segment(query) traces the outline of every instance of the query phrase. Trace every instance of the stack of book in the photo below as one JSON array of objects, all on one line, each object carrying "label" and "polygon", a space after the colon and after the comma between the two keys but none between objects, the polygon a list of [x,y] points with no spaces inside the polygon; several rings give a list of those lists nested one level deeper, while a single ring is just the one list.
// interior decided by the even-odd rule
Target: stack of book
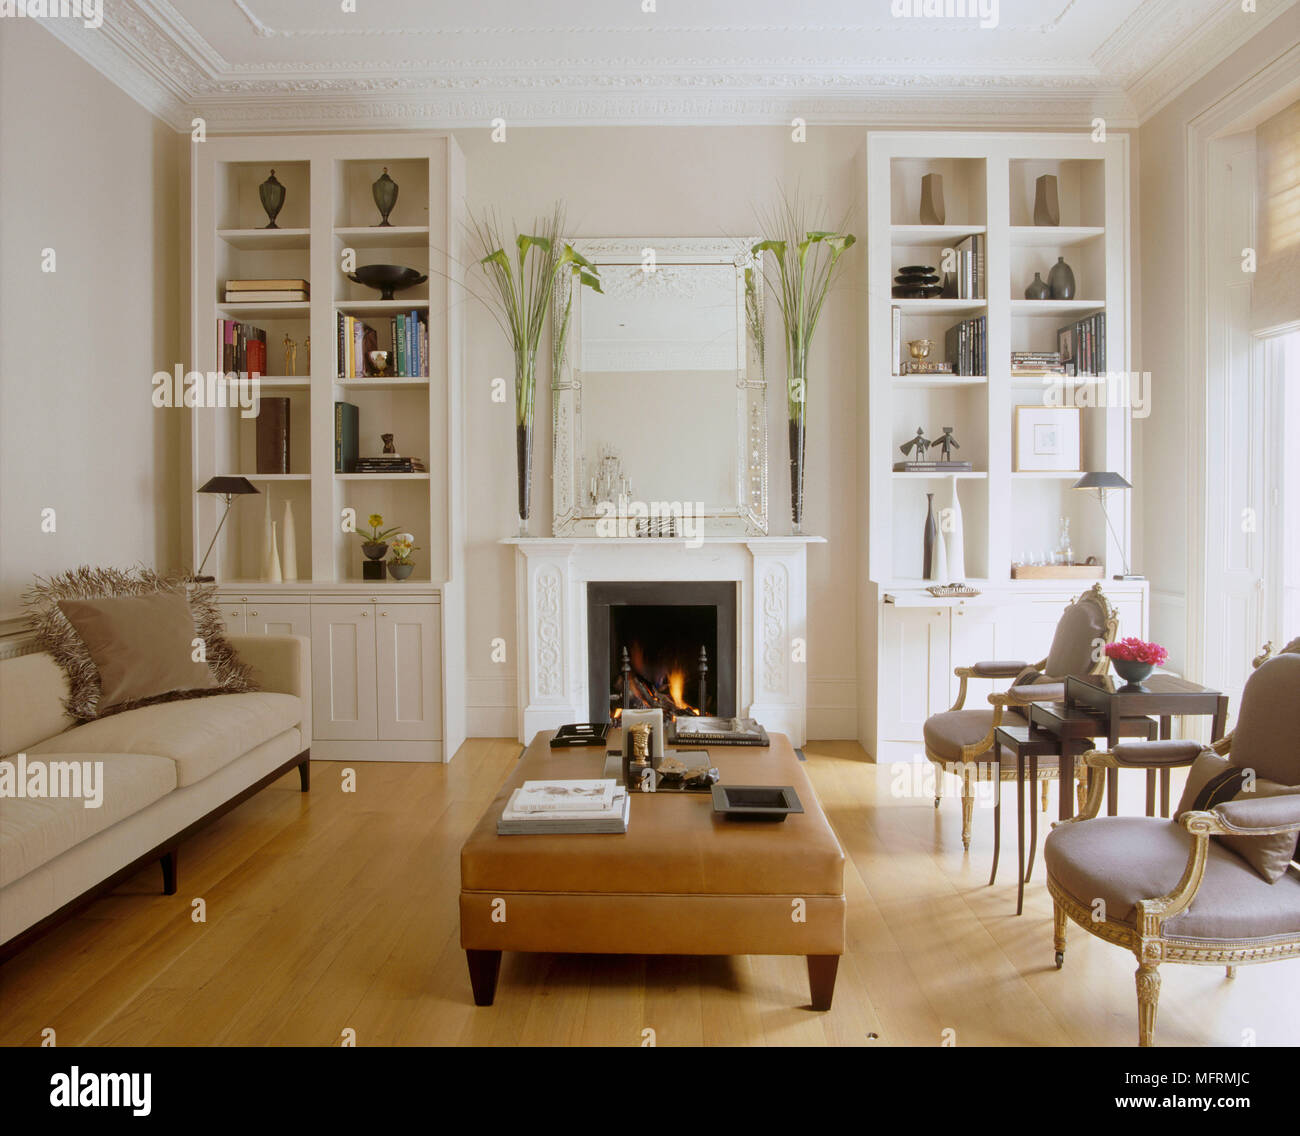
[{"label": "stack of book", "polygon": [[982,316],[963,321],[948,329],[945,335],[945,353],[952,362],[955,374],[965,376],[985,376],[987,371],[986,318]]},{"label": "stack of book", "polygon": [[1010,370],[1012,376],[1065,375],[1065,369],[1059,352],[1012,351],[1011,355]]},{"label": "stack of book", "polygon": [[1058,341],[1062,346],[1062,361],[1065,365],[1065,373],[1073,375],[1100,375],[1106,373],[1106,356],[1105,343],[1106,329],[1104,312],[1099,312],[1058,330]]},{"label": "stack of book", "polygon": [[965,238],[954,246],[956,259],[953,271],[946,273],[944,295],[951,298],[968,299],[983,299],[985,295],[985,234],[974,234]]},{"label": "stack of book", "polygon": [[582,833],[615,834],[626,833],[630,812],[628,792],[612,778],[594,780],[526,781],[512,793],[498,821],[497,830],[500,835],[538,834],[575,834]]},{"label": "stack of book", "polygon": [[230,279],[225,284],[225,303],[277,303],[300,302],[309,300],[309,282],[304,279]]},{"label": "stack of book", "polygon": [[953,373],[953,365],[947,361],[942,362],[925,359],[908,359],[903,364],[903,375],[940,375]]},{"label": "stack of book", "polygon": [[362,473],[382,473],[386,474],[427,472],[427,467],[422,459],[407,457],[395,454],[384,454],[371,457],[358,457],[351,472]]},{"label": "stack of book", "polygon": [[[429,376],[429,346],[427,313],[415,310],[392,316],[389,320],[390,343],[388,363],[383,373],[387,376],[424,378]],[[370,360],[370,352],[379,349],[379,337],[376,328],[360,319],[338,312],[337,321],[338,344],[337,357],[337,378],[355,378],[375,376],[375,369]]]},{"label": "stack of book", "polygon": [[218,319],[218,343],[223,373],[265,374],[267,359],[267,334],[265,330],[246,323],[230,320]]}]

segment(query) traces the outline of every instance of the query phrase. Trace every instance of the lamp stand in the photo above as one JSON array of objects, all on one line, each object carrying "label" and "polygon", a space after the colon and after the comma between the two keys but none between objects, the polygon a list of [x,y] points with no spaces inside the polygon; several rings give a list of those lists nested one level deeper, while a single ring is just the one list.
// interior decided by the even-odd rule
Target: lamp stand
[{"label": "lamp stand", "polygon": [[203,570],[230,512],[233,503],[234,495],[227,493],[222,495],[225,501],[225,508],[217,527],[196,573],[192,578],[193,582],[204,583],[215,583],[215,577],[202,575]]},{"label": "lamp stand", "polygon": [[1112,579],[1124,581],[1142,580],[1146,578],[1139,574],[1134,574],[1129,571],[1129,565],[1124,547],[1110,520],[1105,501],[1105,490],[1099,487],[1096,491],[1100,508],[1111,536],[1114,540],[1117,548],[1120,552],[1124,570],[1122,574],[1115,575]]}]

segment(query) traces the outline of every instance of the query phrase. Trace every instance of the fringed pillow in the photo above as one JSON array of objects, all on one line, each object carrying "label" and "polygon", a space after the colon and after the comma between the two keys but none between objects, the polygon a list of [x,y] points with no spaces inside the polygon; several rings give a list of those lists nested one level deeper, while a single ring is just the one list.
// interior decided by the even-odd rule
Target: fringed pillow
[{"label": "fringed pillow", "polygon": [[[215,600],[214,587],[190,584],[183,578],[163,576],[143,566],[128,570],[84,566],[46,579],[38,577],[23,599],[34,621],[38,645],[55,659],[68,677],[69,693],[63,704],[73,718],[82,722],[150,704],[212,695],[245,692],[257,689],[250,679],[251,667],[241,661],[224,635],[224,624]],[[60,606],[65,603],[69,612],[85,611],[81,602],[124,597],[149,597],[161,592],[186,601],[193,624],[193,637],[202,640],[209,681],[192,673],[184,680],[185,689],[173,689],[147,697],[134,698],[103,705],[103,682],[90,648]],[[97,642],[95,648],[103,659],[113,648]],[[112,678],[109,684],[120,691],[121,683]]]}]

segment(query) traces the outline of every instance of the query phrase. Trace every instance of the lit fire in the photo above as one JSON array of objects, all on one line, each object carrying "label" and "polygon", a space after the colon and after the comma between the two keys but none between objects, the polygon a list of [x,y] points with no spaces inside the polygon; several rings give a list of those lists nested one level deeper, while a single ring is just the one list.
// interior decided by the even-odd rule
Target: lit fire
[{"label": "lit fire", "polygon": [[669,695],[675,707],[680,710],[689,710],[693,713],[699,713],[684,700],[684,693],[686,678],[684,671],[680,669],[672,669],[667,677]]}]

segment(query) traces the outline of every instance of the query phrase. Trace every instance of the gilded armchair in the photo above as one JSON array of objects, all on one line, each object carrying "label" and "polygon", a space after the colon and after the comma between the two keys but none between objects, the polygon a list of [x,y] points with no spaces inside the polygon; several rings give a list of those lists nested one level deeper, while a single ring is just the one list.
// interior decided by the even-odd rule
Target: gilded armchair
[{"label": "gilded armchair", "polygon": [[[1110,662],[1100,647],[1115,640],[1119,618],[1098,583],[1068,604],[1057,625],[1049,654],[1035,665],[1020,661],[996,661],[956,667],[954,673],[961,680],[957,697],[950,711],[930,716],[923,728],[925,756],[936,765],[935,807],[939,806],[943,772],[952,770],[962,778],[962,848],[969,850],[974,797],[973,780],[981,775],[980,765],[989,762],[996,728],[1005,723],[1026,726],[1029,719],[1020,709],[1035,701],[1063,700],[1065,676],[1104,672]],[[991,709],[964,709],[968,682],[972,678],[1013,680],[1008,690],[987,696]],[[1039,767],[1039,778],[1044,781],[1059,776],[1055,762],[1042,760]],[[1015,766],[999,766],[1000,779],[1015,777]]]},{"label": "gilded armchair", "polygon": [[[1067,919],[1100,938],[1133,951],[1138,961],[1136,976],[1140,1046],[1152,1045],[1161,982],[1158,968],[1162,961],[1225,966],[1230,979],[1238,965],[1300,956],[1300,868],[1293,862],[1300,830],[1300,638],[1273,659],[1260,658],[1245,687],[1235,730],[1209,748],[1192,741],[1133,742],[1117,745],[1111,753],[1090,751],[1083,758],[1092,769],[1193,767],[1179,813],[1174,820],[1144,817],[1099,817],[1104,777],[1093,778],[1082,814],[1055,825],[1045,844],[1048,889],[1054,900],[1054,938],[1057,968],[1063,967]],[[1213,775],[1198,788],[1196,778]]]}]

